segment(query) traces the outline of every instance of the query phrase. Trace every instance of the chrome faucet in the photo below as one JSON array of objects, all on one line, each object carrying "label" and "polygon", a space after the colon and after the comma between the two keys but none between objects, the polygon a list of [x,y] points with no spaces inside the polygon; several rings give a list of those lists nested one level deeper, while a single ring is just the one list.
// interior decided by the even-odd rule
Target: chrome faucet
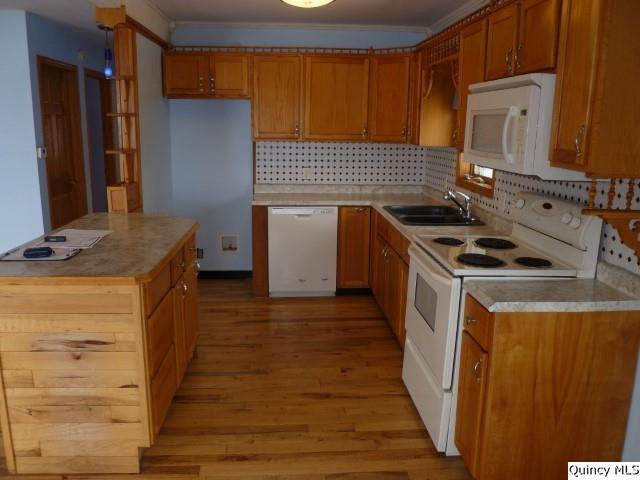
[{"label": "chrome faucet", "polygon": [[[459,191],[447,190],[444,195],[444,200],[450,200],[456,204],[460,209],[461,214],[465,220],[472,220],[471,209],[471,197],[464,193]],[[464,205],[456,198],[459,197],[464,200]]]}]

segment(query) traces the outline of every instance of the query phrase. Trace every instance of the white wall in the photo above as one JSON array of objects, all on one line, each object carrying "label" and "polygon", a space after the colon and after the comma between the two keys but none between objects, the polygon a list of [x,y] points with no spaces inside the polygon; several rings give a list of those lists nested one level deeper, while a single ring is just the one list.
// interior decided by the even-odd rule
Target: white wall
[{"label": "white wall", "polygon": [[[203,270],[251,270],[251,203],[253,188],[253,165],[250,123],[250,102],[241,100],[171,100],[171,152],[173,168],[173,193],[174,213],[179,216],[195,218],[200,222],[201,228],[198,234],[198,245],[205,249],[205,258],[200,262]],[[219,252],[219,238],[220,234],[239,234],[240,252],[232,254]]]},{"label": "white wall", "polygon": [[141,142],[142,184],[144,211],[148,213],[172,213],[171,151],[170,136],[170,118],[169,101],[163,98],[162,87],[162,51],[160,47],[141,35],[137,33],[138,78]]},{"label": "white wall", "polygon": [[0,11],[0,85],[0,173],[0,233],[0,252],[25,242],[43,233],[44,229],[36,153],[36,140],[34,130],[34,117],[31,86],[29,80],[30,72],[26,15],[24,11]]}]

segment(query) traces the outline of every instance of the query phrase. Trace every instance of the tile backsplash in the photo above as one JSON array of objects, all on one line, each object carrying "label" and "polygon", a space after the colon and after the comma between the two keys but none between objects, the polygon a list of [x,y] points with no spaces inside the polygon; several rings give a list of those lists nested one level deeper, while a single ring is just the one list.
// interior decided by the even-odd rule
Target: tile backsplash
[{"label": "tile backsplash", "polygon": [[[449,148],[426,148],[400,144],[377,144],[332,142],[256,141],[256,184],[357,185],[425,185],[440,191],[455,186],[456,150]],[[492,212],[508,216],[515,194],[520,191],[531,191],[569,200],[586,205],[591,182],[544,181],[540,179],[496,170],[494,198],[488,198],[472,193],[475,203]],[[616,230],[605,223],[601,245],[600,259],[640,275],[640,270],[635,253],[621,242]],[[624,207],[628,182],[620,180],[617,186],[614,207]],[[609,187],[608,182],[598,183],[596,203],[599,207],[605,204]],[[640,210],[640,194],[633,202],[632,208]],[[640,181],[635,191],[640,192]]]}]

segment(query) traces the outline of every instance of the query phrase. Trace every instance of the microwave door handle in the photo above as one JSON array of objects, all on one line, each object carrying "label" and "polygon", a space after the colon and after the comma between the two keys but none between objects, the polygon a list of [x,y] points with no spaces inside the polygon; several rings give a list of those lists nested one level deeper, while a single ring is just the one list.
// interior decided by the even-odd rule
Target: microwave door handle
[{"label": "microwave door handle", "polygon": [[508,153],[508,130],[511,123],[511,120],[517,116],[519,112],[519,107],[515,106],[510,106],[505,119],[503,128],[502,137],[502,149],[503,155],[507,163],[511,164],[514,163],[514,157],[513,153]]}]

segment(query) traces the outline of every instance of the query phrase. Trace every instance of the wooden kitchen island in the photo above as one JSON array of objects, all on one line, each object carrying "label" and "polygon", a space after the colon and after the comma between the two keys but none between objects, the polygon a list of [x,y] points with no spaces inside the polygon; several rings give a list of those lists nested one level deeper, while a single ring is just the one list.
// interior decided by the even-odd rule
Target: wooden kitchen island
[{"label": "wooden kitchen island", "polygon": [[161,426],[195,348],[198,331],[197,271],[195,237],[198,224],[193,220],[146,214],[90,214],[63,228],[104,229],[114,231],[94,247],[69,260],[61,262],[0,262],[0,419],[8,469],[13,473],[37,474],[52,473],[138,473],[142,448],[150,446]]}]

